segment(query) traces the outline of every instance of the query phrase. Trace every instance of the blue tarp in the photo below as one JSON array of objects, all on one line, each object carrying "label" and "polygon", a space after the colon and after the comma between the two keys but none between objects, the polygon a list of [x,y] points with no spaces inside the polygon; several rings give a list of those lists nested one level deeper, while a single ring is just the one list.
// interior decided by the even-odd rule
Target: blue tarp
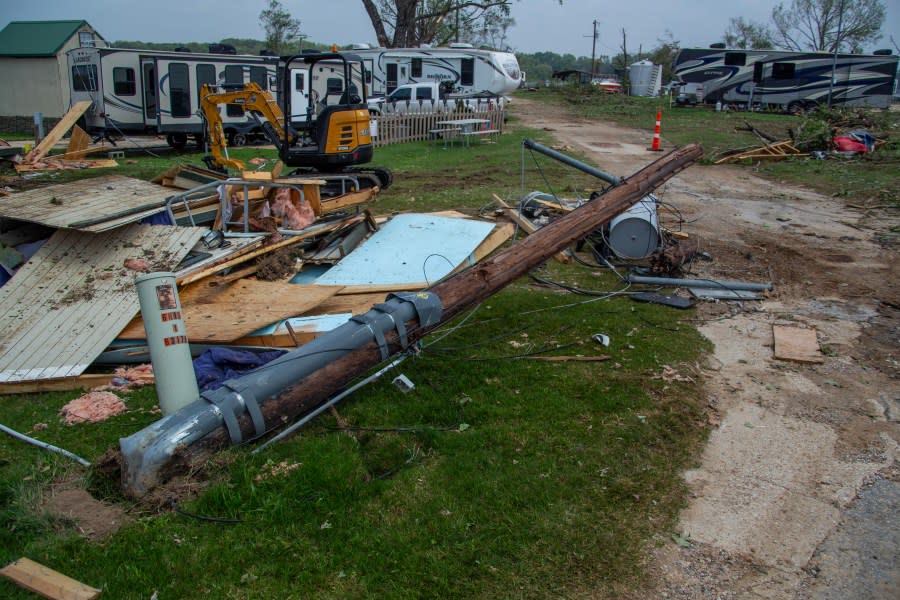
[{"label": "blue tarp", "polygon": [[286,350],[263,350],[259,351],[237,350],[225,347],[214,347],[206,350],[193,361],[193,365],[199,388],[201,392],[214,390],[220,387],[224,381],[244,375],[284,354]]}]

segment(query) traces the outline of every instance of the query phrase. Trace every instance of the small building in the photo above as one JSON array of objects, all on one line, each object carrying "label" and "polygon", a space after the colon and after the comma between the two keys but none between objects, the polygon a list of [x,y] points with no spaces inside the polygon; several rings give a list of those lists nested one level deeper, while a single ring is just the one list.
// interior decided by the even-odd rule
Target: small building
[{"label": "small building", "polygon": [[40,112],[49,125],[63,116],[69,107],[69,77],[66,52],[77,47],[108,47],[107,43],[85,20],[60,20],[56,21],[13,21],[0,31],[0,79],[3,83],[3,92],[0,96],[0,131],[32,132],[34,112]]}]

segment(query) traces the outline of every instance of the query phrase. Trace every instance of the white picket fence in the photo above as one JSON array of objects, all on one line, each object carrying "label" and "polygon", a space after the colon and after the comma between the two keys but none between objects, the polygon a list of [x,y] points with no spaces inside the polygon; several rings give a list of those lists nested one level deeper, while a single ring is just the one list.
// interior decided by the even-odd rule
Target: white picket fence
[{"label": "white picket fence", "polygon": [[417,113],[377,115],[371,118],[376,124],[377,135],[373,139],[374,145],[378,147],[392,144],[433,139],[431,131],[443,128],[438,122],[467,119],[482,119],[489,120],[491,124],[485,124],[483,128],[502,132],[504,123],[505,110],[500,109],[479,111],[461,111],[434,113]]}]

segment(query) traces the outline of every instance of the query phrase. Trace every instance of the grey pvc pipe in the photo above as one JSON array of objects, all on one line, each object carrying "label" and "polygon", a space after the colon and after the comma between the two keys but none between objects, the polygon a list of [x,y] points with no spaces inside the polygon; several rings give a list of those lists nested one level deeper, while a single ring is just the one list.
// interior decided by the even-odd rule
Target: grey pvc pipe
[{"label": "grey pvc pipe", "polygon": [[524,147],[531,149],[584,172],[614,185],[617,185],[622,182],[622,178],[607,173],[599,169],[554,150],[527,138],[522,141]]},{"label": "grey pvc pipe", "polygon": [[25,435],[0,423],[0,430],[17,439],[45,450],[60,454],[77,462],[85,467],[90,467],[91,463],[85,459],[80,457],[69,451]]},{"label": "grey pvc pipe", "polygon": [[750,282],[720,280],[686,279],[644,276],[629,274],[626,278],[628,282],[639,284],[703,288],[736,290],[759,291],[764,291],[771,290],[774,286],[770,283],[765,284]]},{"label": "grey pvc pipe", "polygon": [[234,443],[240,442],[237,418],[249,412],[259,436],[265,432],[259,405],[318,370],[375,340],[382,349],[383,357],[387,359],[388,349],[383,335],[396,329],[402,341],[406,339],[405,323],[416,319],[423,329],[440,322],[441,304],[437,295],[427,292],[413,294],[392,294],[386,303],[380,305],[290,353],[284,355],[248,374],[226,382],[219,389],[203,393],[198,400],[128,437],[119,439],[124,462],[123,485],[128,492],[135,496],[143,495],[156,479],[158,470],[169,461],[178,447],[190,445],[225,424]]}]

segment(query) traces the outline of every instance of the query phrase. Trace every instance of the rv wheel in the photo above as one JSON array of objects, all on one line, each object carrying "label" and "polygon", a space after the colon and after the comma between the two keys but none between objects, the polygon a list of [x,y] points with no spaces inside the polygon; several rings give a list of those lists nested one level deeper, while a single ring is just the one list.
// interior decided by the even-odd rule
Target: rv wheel
[{"label": "rv wheel", "polygon": [[793,114],[801,113],[805,110],[805,106],[803,102],[799,101],[791,101],[787,106],[787,112]]},{"label": "rv wheel", "polygon": [[183,133],[172,133],[167,135],[167,142],[169,146],[175,149],[180,149],[184,148],[187,143],[187,135]]},{"label": "rv wheel", "polygon": [[228,137],[229,145],[235,147],[242,146],[246,145],[247,141],[247,136],[243,133],[236,133],[230,133]]}]

